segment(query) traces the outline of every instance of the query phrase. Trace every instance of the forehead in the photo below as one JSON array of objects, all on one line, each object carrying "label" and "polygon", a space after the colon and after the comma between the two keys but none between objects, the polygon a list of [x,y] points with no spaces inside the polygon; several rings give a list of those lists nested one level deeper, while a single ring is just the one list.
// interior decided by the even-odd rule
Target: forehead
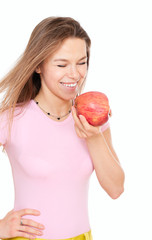
[{"label": "forehead", "polygon": [[53,54],[52,58],[55,59],[57,57],[65,57],[63,58],[68,57],[66,58],[71,57],[73,57],[71,56],[78,58],[76,57],[80,58],[86,55],[87,55],[86,44],[85,40],[77,38],[67,38],[69,39],[65,39],[57,51]]}]

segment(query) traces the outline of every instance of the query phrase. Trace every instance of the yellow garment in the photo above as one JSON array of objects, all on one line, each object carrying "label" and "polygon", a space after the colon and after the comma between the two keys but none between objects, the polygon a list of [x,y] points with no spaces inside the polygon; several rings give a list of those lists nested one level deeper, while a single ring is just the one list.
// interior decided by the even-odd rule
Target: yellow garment
[{"label": "yellow garment", "polygon": [[[75,237],[66,239],[57,239],[60,240],[93,240],[91,232],[91,229],[90,231]],[[29,238],[17,237],[13,238],[8,238],[8,240],[29,240]],[[57,240],[55,239],[49,239],[35,238],[35,240]]]}]

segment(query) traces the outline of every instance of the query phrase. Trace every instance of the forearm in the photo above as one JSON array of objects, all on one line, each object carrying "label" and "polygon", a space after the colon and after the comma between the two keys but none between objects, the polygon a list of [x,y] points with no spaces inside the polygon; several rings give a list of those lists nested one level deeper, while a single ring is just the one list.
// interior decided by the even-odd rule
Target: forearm
[{"label": "forearm", "polygon": [[2,219],[0,219],[0,240],[2,238],[1,234],[2,228],[1,230],[2,226],[1,228],[2,223]]},{"label": "forearm", "polygon": [[102,187],[113,199],[118,197],[123,191],[124,179],[124,173],[116,156],[113,155],[102,133],[97,135],[90,138],[86,139],[86,141],[90,155],[92,159],[95,171],[100,184]]}]

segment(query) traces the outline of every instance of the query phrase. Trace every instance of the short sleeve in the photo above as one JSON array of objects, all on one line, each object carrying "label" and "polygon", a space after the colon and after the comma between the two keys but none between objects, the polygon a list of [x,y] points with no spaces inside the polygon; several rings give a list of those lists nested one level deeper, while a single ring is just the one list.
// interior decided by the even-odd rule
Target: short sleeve
[{"label": "short sleeve", "polygon": [[7,116],[8,116],[6,111],[2,113],[0,113],[0,143],[3,145],[5,145],[7,140],[8,124],[8,120],[7,122],[8,118]]},{"label": "short sleeve", "polygon": [[107,122],[103,124],[100,128],[101,132],[104,132],[109,126],[110,128],[110,124],[108,120]]}]

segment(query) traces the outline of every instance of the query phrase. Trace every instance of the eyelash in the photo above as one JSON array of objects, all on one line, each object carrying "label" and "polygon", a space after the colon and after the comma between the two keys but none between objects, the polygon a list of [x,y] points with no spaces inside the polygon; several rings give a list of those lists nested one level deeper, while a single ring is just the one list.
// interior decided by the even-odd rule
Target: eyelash
[{"label": "eyelash", "polygon": [[[88,62],[83,62],[81,63],[77,64],[79,65],[83,65],[87,63]],[[66,65],[56,65],[59,67],[66,67]]]}]

